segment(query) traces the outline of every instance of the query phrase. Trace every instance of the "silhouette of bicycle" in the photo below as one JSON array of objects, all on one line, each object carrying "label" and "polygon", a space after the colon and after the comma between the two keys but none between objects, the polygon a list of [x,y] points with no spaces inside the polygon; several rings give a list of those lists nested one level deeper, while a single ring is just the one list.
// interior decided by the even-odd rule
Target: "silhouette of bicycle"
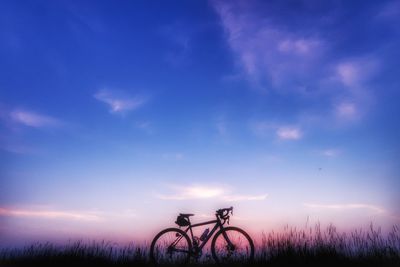
[{"label": "silhouette of bicycle", "polygon": [[[237,227],[230,226],[224,227],[225,223],[229,224],[230,215],[233,215],[233,207],[216,210],[216,220],[199,223],[192,225],[189,217],[195,214],[180,214],[175,223],[182,227],[188,227],[184,230],[177,228],[167,228],[156,235],[151,244],[150,253],[151,260],[156,264],[183,264],[188,263],[191,256],[197,259],[201,257],[203,248],[216,231],[211,243],[211,251],[213,259],[219,264],[224,264],[232,262],[239,262],[241,263],[254,261],[254,244],[250,236],[243,230]],[[193,235],[192,228],[209,224],[215,224],[211,231],[207,228],[199,238]]]}]

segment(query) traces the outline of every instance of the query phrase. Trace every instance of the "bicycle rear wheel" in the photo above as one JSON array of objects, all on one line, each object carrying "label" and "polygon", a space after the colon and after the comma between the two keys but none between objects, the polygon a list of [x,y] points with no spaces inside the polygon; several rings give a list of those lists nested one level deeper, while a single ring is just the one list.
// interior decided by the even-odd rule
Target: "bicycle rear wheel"
[{"label": "bicycle rear wheel", "polygon": [[183,231],[177,228],[167,228],[156,235],[151,244],[150,251],[150,257],[151,261],[155,264],[169,264],[180,265],[188,263],[190,259],[190,255],[192,247],[191,242],[187,234]]},{"label": "bicycle rear wheel", "polygon": [[212,241],[211,248],[212,255],[217,264],[242,263],[246,263],[254,261],[254,244],[252,240],[248,234],[243,230],[237,227],[227,227],[223,229],[216,233]]}]

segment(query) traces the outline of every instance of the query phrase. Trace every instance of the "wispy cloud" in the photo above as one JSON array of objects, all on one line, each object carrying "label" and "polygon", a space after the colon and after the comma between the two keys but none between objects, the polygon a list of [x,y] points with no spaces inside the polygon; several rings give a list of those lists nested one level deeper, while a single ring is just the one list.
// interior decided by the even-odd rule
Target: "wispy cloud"
[{"label": "wispy cloud", "polygon": [[47,115],[41,114],[35,112],[24,110],[18,109],[10,112],[10,116],[11,120],[17,123],[27,126],[36,128],[51,127],[57,127],[62,125],[61,121],[57,119]]},{"label": "wispy cloud", "polygon": [[338,118],[347,120],[352,119],[354,119],[358,117],[358,110],[356,104],[353,102],[342,102],[336,105],[335,106],[335,112]]},{"label": "wispy cloud", "polygon": [[102,218],[97,215],[93,213],[87,212],[81,212],[69,211],[59,210],[37,209],[26,209],[4,208],[0,208],[0,216],[19,217],[33,217],[49,219],[58,219],[81,220],[99,220]]},{"label": "wispy cloud", "polygon": [[321,155],[325,156],[326,157],[335,157],[339,155],[340,155],[341,151],[338,149],[328,148],[330,149],[326,149],[321,151]]},{"label": "wispy cloud", "polygon": [[302,131],[298,128],[294,127],[282,127],[277,129],[276,134],[277,135],[279,139],[286,140],[296,140],[301,139],[303,135]]},{"label": "wispy cloud", "polygon": [[153,125],[150,121],[142,121],[135,123],[135,127],[142,130],[143,131],[150,135],[154,133],[155,131]]},{"label": "wispy cloud", "polygon": [[302,138],[303,137],[303,133],[300,127],[294,126],[283,126],[275,123],[271,123],[266,121],[255,121],[250,124],[250,128],[254,135],[261,137],[266,137],[271,135],[271,132],[274,132],[275,136],[280,140],[298,140]]},{"label": "wispy cloud", "polygon": [[288,53],[301,54],[303,55],[311,53],[317,49],[318,49],[320,45],[321,45],[320,40],[314,39],[309,39],[299,38],[301,39],[289,40],[291,39],[284,40],[279,43],[278,44],[278,50],[282,52]]},{"label": "wispy cloud", "polygon": [[267,194],[256,195],[252,195],[232,194],[230,188],[226,187],[211,185],[206,186],[204,185],[193,185],[189,186],[169,186],[174,192],[170,194],[156,194],[157,198],[165,200],[179,200],[202,199],[219,199],[219,200],[232,202],[239,201],[258,201],[266,199]]},{"label": "wispy cloud", "polygon": [[226,39],[235,57],[238,64],[251,84],[256,87],[263,90],[267,88],[283,89],[281,85],[291,83],[293,79],[306,80],[310,78],[312,72],[314,76],[318,71],[315,62],[320,56],[325,48],[326,42],[321,39],[317,34],[313,35],[309,33],[303,34],[299,31],[290,31],[285,27],[275,24],[257,12],[256,3],[252,2],[230,1],[212,1],[213,6],[220,18],[226,34]]},{"label": "wispy cloud", "polygon": [[[216,1],[211,1],[213,7],[220,19],[221,25],[224,31],[226,41],[236,63],[237,74],[230,76],[244,78],[250,85],[249,87],[264,93],[269,90],[273,90],[277,93],[293,93],[307,97],[309,106],[318,106],[320,110],[327,113],[340,123],[349,119],[360,118],[364,115],[370,106],[371,96],[373,80],[382,68],[386,68],[382,63],[382,51],[369,50],[365,53],[342,53],[344,47],[354,42],[352,38],[339,41],[330,39],[338,33],[330,34],[326,31],[333,29],[329,24],[338,19],[336,12],[320,10],[316,7],[316,12],[323,12],[319,15],[311,14],[305,21],[303,15],[308,13],[307,5],[301,6],[290,21],[282,19],[281,12],[288,9],[286,2],[272,3],[268,1]],[[391,7],[397,7],[399,2],[394,2],[382,13],[390,16],[394,13]],[[339,98],[344,99],[353,105],[334,105]],[[341,10],[343,7],[335,3],[330,3],[330,10]],[[339,29],[344,36],[350,33],[345,29]],[[292,134],[294,140],[302,135]],[[292,107],[299,110],[305,107]],[[257,132],[266,132],[263,128]],[[381,47],[387,45],[380,42]],[[327,105],[320,105],[326,101]],[[302,25],[314,25],[312,27]]]},{"label": "wispy cloud", "polygon": [[112,90],[100,90],[93,96],[98,100],[107,104],[110,108],[110,112],[115,113],[120,113],[128,111],[134,110],[140,107],[145,103],[145,98],[137,96],[136,97],[132,97],[121,91]]},{"label": "wispy cloud", "polygon": [[342,94],[344,97],[340,102],[336,102],[333,106],[333,113],[339,121],[347,121],[361,118],[363,113],[367,110],[371,99],[371,90],[369,83],[376,75],[379,71],[380,66],[379,61],[375,58],[371,56],[367,57],[353,58],[343,60],[336,65],[336,72],[333,80],[340,82],[337,84],[343,88]]},{"label": "wispy cloud", "polygon": [[163,195],[157,195],[158,198],[168,200],[177,200],[198,199],[206,199],[210,198],[221,197],[224,193],[224,189],[220,188],[213,187],[209,187],[197,185],[193,185],[195,186],[172,186],[172,189],[177,192],[173,194]]},{"label": "wispy cloud", "polygon": [[345,85],[350,87],[353,86],[358,85],[359,82],[362,77],[362,74],[359,67],[358,67],[356,63],[352,62],[343,62],[345,63],[340,63],[337,67],[337,74],[340,81]]},{"label": "wispy cloud", "polygon": [[364,56],[366,57],[352,58],[348,59],[344,59],[336,65],[336,77],[341,83],[349,88],[353,88],[362,89],[361,87],[365,85],[365,83],[376,75],[379,69],[379,63],[377,59],[373,57],[369,56]]},{"label": "wispy cloud", "polygon": [[[293,25],[284,20],[277,18],[276,13],[269,11],[279,6],[285,9],[285,4],[271,4],[260,1],[211,1],[213,6],[221,21],[222,26],[225,32],[226,40],[239,66],[247,78],[253,85],[264,88],[284,90],[292,89],[301,92],[302,84],[314,87],[320,87],[324,80],[328,79],[333,75],[345,85],[353,87],[370,78],[377,69],[377,60],[367,55],[354,58],[342,58],[332,57],[331,53],[335,48],[335,44],[322,36],[323,26],[327,21],[325,16],[310,16],[307,22],[314,21],[314,25],[320,25],[320,27],[304,28],[300,25]],[[307,11],[302,9],[299,14]]]},{"label": "wispy cloud", "polygon": [[308,208],[326,210],[333,210],[342,211],[360,209],[365,209],[373,211],[377,213],[384,213],[387,211],[383,208],[378,206],[367,204],[362,204],[358,203],[354,204],[355,203],[345,204],[324,204],[308,203],[304,203],[303,205]]}]

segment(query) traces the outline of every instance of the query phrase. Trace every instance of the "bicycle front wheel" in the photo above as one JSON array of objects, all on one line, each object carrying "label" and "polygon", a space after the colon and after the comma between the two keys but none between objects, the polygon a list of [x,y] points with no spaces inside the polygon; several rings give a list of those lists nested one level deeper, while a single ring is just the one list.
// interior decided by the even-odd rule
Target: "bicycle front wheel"
[{"label": "bicycle front wheel", "polygon": [[187,234],[183,231],[177,228],[169,228],[162,231],[156,235],[151,244],[150,251],[150,258],[154,264],[173,264],[180,265],[188,263],[190,259],[190,254],[192,247],[191,242]]},{"label": "bicycle front wheel", "polygon": [[212,241],[211,248],[212,255],[217,264],[242,263],[246,263],[254,261],[254,244],[252,240],[248,234],[243,230],[237,227],[227,227],[223,229],[216,233]]}]

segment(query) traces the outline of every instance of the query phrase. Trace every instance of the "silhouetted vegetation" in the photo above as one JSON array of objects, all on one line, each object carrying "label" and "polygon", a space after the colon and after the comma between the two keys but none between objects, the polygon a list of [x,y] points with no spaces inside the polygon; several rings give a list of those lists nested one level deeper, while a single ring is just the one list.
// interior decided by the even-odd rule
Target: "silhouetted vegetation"
[{"label": "silhouetted vegetation", "polygon": [[[367,230],[358,230],[348,233],[339,233],[333,225],[321,230],[320,224],[308,229],[300,229],[287,227],[281,232],[273,232],[264,234],[261,241],[257,245],[255,262],[251,264],[237,262],[238,266],[252,265],[257,266],[400,266],[400,228],[395,225],[388,234],[383,234],[380,229],[372,226]],[[48,243],[39,243],[20,249],[3,249],[0,254],[0,266],[152,266],[148,258],[148,248],[144,246],[138,246],[132,245],[121,247],[105,242],[86,243],[82,242],[76,242],[61,246]],[[203,266],[216,265],[208,255],[203,255],[198,261],[193,260],[191,265]]]},{"label": "silhouetted vegetation", "polygon": [[340,233],[332,224],[322,231],[318,223],[315,227],[306,229],[299,229],[286,227],[284,231],[278,233],[272,232],[264,235],[256,257],[258,265],[287,266],[295,266],[299,265],[316,266],[400,266],[400,230],[398,226],[394,226],[387,235],[383,235],[380,228],[375,229],[372,224],[368,230],[355,230],[349,233]]}]

